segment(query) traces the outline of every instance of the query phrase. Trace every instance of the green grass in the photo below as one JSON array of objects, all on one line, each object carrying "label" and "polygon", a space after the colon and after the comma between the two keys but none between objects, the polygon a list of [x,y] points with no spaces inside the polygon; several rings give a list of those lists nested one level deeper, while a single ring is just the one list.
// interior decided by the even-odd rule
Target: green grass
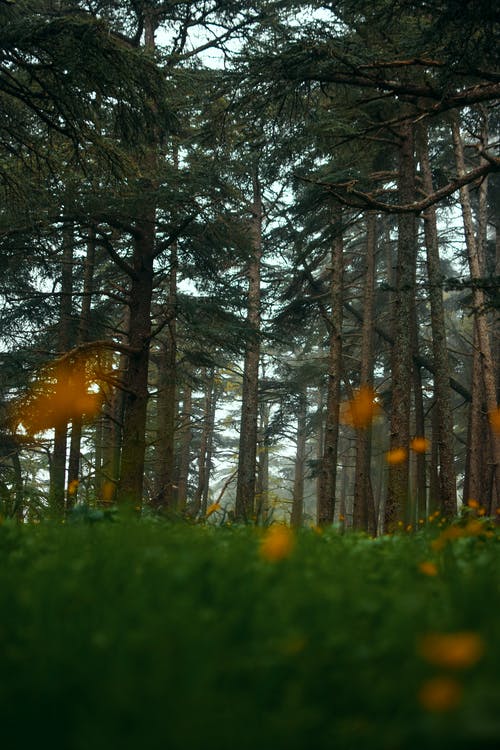
[{"label": "green grass", "polygon": [[[292,555],[273,563],[260,556],[258,532],[244,528],[221,528],[130,522],[28,526],[0,525],[0,704],[2,708],[0,739],[3,748],[48,747],[64,750],[166,749],[297,750],[444,748],[480,750],[500,747],[499,534],[466,536],[447,542],[439,552],[431,547],[432,532],[375,539],[305,531],[298,536]],[[471,631],[484,643],[484,656],[468,667],[444,667],[426,661],[418,647],[424,634]],[[463,691],[457,704],[439,712],[423,708],[418,697],[423,685],[440,675],[450,677]],[[419,570],[420,562],[434,560],[439,574],[430,577]]]}]

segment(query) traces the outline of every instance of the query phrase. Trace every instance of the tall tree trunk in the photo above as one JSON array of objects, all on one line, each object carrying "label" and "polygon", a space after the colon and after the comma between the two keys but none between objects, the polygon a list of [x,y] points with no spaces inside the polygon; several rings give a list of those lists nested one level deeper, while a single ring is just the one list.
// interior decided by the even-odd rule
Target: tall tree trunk
[{"label": "tall tree trunk", "polygon": [[262,197],[256,166],[253,176],[253,197],[251,227],[251,255],[247,271],[248,277],[247,320],[249,331],[246,347],[244,364],[237,481],[235,508],[235,518],[239,521],[249,521],[254,515],[256,476],[256,463],[258,420],[258,390],[260,347],[260,302],[261,298],[260,273],[262,250]]},{"label": "tall tree trunk", "polygon": [[336,226],[336,235],[333,241],[331,255],[330,298],[331,302],[330,321],[330,336],[328,362],[327,400],[324,433],[324,444],[320,470],[317,515],[318,525],[323,526],[333,523],[334,517],[337,471],[340,395],[340,385],[342,370],[342,323],[343,301],[343,252],[342,221],[341,214],[339,209],[339,219]]},{"label": "tall tree trunk", "polygon": [[[63,230],[63,236],[60,303],[60,315],[58,331],[58,350],[60,354],[69,350],[71,345],[73,278],[73,255],[74,247],[73,226],[66,226]],[[54,443],[51,463],[50,486],[50,503],[52,512],[57,515],[63,513],[65,508],[65,481],[68,425],[66,419],[60,418],[54,430]]]},{"label": "tall tree trunk", "polygon": [[489,459],[487,442],[485,445],[485,437],[488,433],[488,428],[485,410],[485,391],[478,331],[476,322],[474,322],[473,348],[472,359],[471,382],[472,401],[469,408],[467,438],[467,448],[464,484],[463,501],[464,505],[471,499],[481,502],[485,502],[485,492],[487,485],[485,478],[487,474],[487,463]]},{"label": "tall tree trunk", "polygon": [[[450,388],[450,369],[447,342],[442,287],[444,276],[441,270],[435,206],[431,206],[424,213],[424,231],[426,248],[427,270],[429,282],[429,299],[431,315],[432,345],[434,369],[434,395],[436,414],[435,428],[437,432],[439,469],[439,495],[441,512],[448,517],[453,517],[457,511],[457,497],[456,476],[454,462],[454,446],[453,423]],[[419,132],[419,156],[422,182],[425,193],[432,194],[434,190],[428,150],[428,134],[426,126],[421,125]],[[436,496],[430,500],[438,500]]]},{"label": "tall tree trunk", "polygon": [[[138,508],[142,506],[146,439],[145,434],[148,397],[148,373],[151,330],[151,309],[154,275],[153,263],[155,255],[156,235],[156,197],[157,149],[158,133],[152,132],[149,150],[143,159],[143,175],[149,175],[140,181],[141,201],[133,233],[133,250],[129,299],[130,318],[129,333],[130,352],[125,380],[124,401],[124,411],[118,499],[122,505]],[[152,9],[144,14],[144,48],[151,53],[155,47],[154,36],[157,22]]]},{"label": "tall tree trunk", "polygon": [[215,375],[213,370],[212,370],[206,384],[205,389],[204,404],[203,411],[204,411],[198,461],[198,480],[190,513],[194,518],[203,511],[203,505],[206,501],[211,459],[210,452],[211,434],[213,431],[213,427],[215,415]]},{"label": "tall tree trunk", "polygon": [[167,318],[167,324],[164,338],[161,345],[159,372],[157,416],[157,439],[155,455],[156,461],[156,474],[155,505],[164,510],[173,508],[174,502],[175,442],[175,425],[178,407],[176,382],[177,376],[176,306],[177,284],[177,252],[175,242],[171,249],[168,299],[166,312]]},{"label": "tall tree trunk", "polygon": [[[366,219],[366,241],[365,264],[363,298],[363,318],[361,336],[360,369],[360,387],[373,388],[373,357],[375,269],[376,227],[376,213],[368,212]],[[371,454],[371,424],[365,428],[357,429],[353,509],[353,528],[367,531],[374,534],[376,530],[375,508],[370,474]]]},{"label": "tall tree trunk", "polygon": [[[389,466],[389,473],[384,526],[387,532],[395,529],[398,521],[408,522],[408,511],[409,469],[408,452],[410,433],[412,354],[411,337],[411,305],[415,290],[416,244],[416,228],[414,214],[400,214],[398,220],[398,246],[396,287],[393,314],[395,337],[392,355],[392,396],[390,430],[390,451],[401,451],[402,460]],[[401,128],[399,154],[398,189],[399,201],[405,205],[415,200],[415,174],[413,124],[407,120]]]},{"label": "tall tree trunk", "polygon": [[307,432],[306,428],[307,418],[307,392],[305,388],[299,394],[297,418],[296,448],[294,481],[293,490],[291,520],[291,526],[297,528],[302,525],[304,500],[304,485],[305,463]]},{"label": "tall tree trunk", "polygon": [[[170,248],[170,266],[168,278],[167,300],[164,313],[166,321],[164,333],[162,359],[160,365],[160,370],[158,402],[158,418],[156,452],[155,505],[165,510],[173,508],[175,498],[174,485],[175,463],[175,425],[178,408],[177,393],[177,287],[178,265],[178,242],[173,241]],[[178,148],[176,143],[173,149],[173,167],[178,170]]]},{"label": "tall tree trunk", "polygon": [[258,438],[257,477],[256,493],[257,501],[257,522],[264,522],[268,519],[270,510],[269,503],[269,449],[267,441],[267,432],[269,424],[269,416],[270,408],[267,401],[262,400],[259,406],[260,415],[259,420]]},{"label": "tall tree trunk", "polygon": [[[496,386],[496,375],[484,306],[485,301],[483,289],[473,283],[472,291],[473,299],[473,312],[477,334],[478,348],[481,359],[487,413],[491,414],[497,409]],[[483,273],[480,256],[480,251],[474,232],[471,204],[468,186],[464,185],[460,190],[460,195],[470,274],[472,281],[481,278]],[[500,491],[500,437],[490,425],[489,434],[492,466],[493,488],[492,498],[482,498],[483,503],[498,508]],[[452,129],[458,177],[465,175],[465,163],[458,116],[456,113],[452,123]]]},{"label": "tall tree trunk", "polygon": [[190,385],[186,383],[183,388],[182,421],[180,431],[180,441],[178,471],[177,489],[175,494],[177,511],[184,511],[187,505],[188,485],[192,435],[192,389]]},{"label": "tall tree trunk", "polygon": [[[93,280],[95,260],[96,240],[95,227],[91,226],[88,231],[87,249],[84,267],[84,272],[81,307],[77,337],[77,343],[82,343],[88,340],[90,323]],[[72,508],[77,499],[80,464],[80,455],[82,431],[82,415],[76,415],[72,420],[70,447],[68,466],[68,484],[67,507]]]}]

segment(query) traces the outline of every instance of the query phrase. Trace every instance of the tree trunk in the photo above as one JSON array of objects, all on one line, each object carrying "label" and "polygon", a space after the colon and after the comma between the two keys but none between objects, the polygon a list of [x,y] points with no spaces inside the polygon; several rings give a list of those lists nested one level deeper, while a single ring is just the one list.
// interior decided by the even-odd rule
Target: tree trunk
[{"label": "tree trunk", "polygon": [[[411,306],[415,291],[416,235],[415,217],[411,214],[400,214],[398,218],[398,247],[396,285],[394,297],[393,322],[395,333],[392,355],[392,398],[390,428],[390,452],[400,451],[403,459],[389,466],[389,473],[384,528],[389,532],[395,529],[399,520],[407,523],[409,519],[408,512],[409,467],[408,452],[410,433],[412,351],[411,340]],[[405,204],[413,202],[415,198],[415,175],[413,125],[410,121],[406,121],[401,128],[399,154],[398,190],[399,202]]]},{"label": "tree trunk", "polygon": [[[62,264],[60,302],[60,317],[58,331],[58,350],[60,354],[69,350],[71,345],[73,278],[73,256],[74,246],[73,227],[66,226],[63,230]],[[57,515],[63,513],[65,508],[65,487],[67,440],[68,427],[66,419],[59,419],[54,431],[54,443],[51,463],[50,484],[50,504],[52,512]]]},{"label": "tree trunk", "polygon": [[[485,301],[483,289],[473,283],[472,291],[473,299],[473,311],[477,333],[478,348],[481,359],[487,413],[492,414],[497,409],[496,388],[496,375],[484,306]],[[468,186],[464,185],[460,190],[460,195],[470,274],[472,281],[481,278],[483,273],[480,257],[480,250],[474,234],[472,212]],[[492,498],[480,498],[484,504],[493,507],[498,507],[500,491],[500,437],[490,425],[489,434],[492,466],[493,488]],[[465,166],[462,141],[457,114],[453,120],[452,126],[457,172],[459,177],[465,174]]]},{"label": "tree trunk", "polygon": [[267,431],[269,423],[269,404],[263,399],[259,405],[259,410],[260,414],[259,419],[258,440],[257,475],[256,495],[257,501],[257,511],[256,515],[257,523],[265,522],[269,515],[269,448],[267,442]]},{"label": "tree trunk", "polygon": [[[450,388],[450,371],[442,290],[443,274],[441,270],[435,206],[431,206],[424,213],[424,228],[429,286],[429,299],[431,315],[432,345],[434,369],[434,408],[437,412],[435,426],[437,430],[439,473],[439,491],[440,509],[445,516],[452,517],[457,513],[457,498],[456,477],[454,461],[454,446],[453,423]],[[429,196],[434,190],[428,151],[428,135],[426,126],[421,124],[419,134],[419,155],[423,188]],[[432,500],[438,500],[436,495]]]},{"label": "tree trunk", "polygon": [[331,256],[331,266],[330,297],[331,301],[330,324],[330,336],[328,366],[327,400],[324,433],[324,446],[320,469],[317,515],[317,521],[320,526],[332,524],[334,519],[337,470],[340,396],[340,383],[342,371],[342,333],[343,289],[343,244],[341,215],[339,210],[339,220],[336,227],[337,234],[333,241]]},{"label": "tree trunk", "polygon": [[208,494],[207,488],[209,479],[211,458],[210,453],[211,433],[213,429],[215,410],[215,379],[214,372],[212,369],[205,388],[204,406],[203,411],[204,411],[198,461],[198,480],[193,502],[190,513],[193,517],[198,516],[203,510],[203,506],[206,501]]},{"label": "tree trunk", "polygon": [[306,428],[307,418],[307,391],[305,389],[299,393],[299,400],[297,418],[296,449],[294,482],[293,489],[291,520],[291,526],[298,529],[302,524],[303,519],[305,463],[307,432]]},{"label": "tree trunk", "polygon": [[[88,340],[90,321],[93,279],[95,260],[96,240],[95,227],[91,226],[88,233],[87,251],[85,260],[81,307],[77,338],[77,344],[83,343]],[[82,429],[82,415],[77,415],[72,420],[70,447],[68,466],[68,483],[67,508],[73,507],[77,500],[80,465],[80,456]]]},{"label": "tree trunk", "polygon": [[180,432],[180,442],[178,472],[177,490],[175,494],[176,500],[176,508],[181,512],[185,510],[187,503],[190,456],[192,436],[191,419],[192,421],[192,389],[190,385],[186,383],[183,390],[182,421]]},{"label": "tree trunk", "polygon": [[[363,299],[363,318],[361,336],[360,369],[360,387],[373,388],[373,341],[375,270],[376,222],[376,214],[370,211],[367,216],[365,265]],[[374,499],[370,477],[371,451],[371,424],[365,428],[357,429],[353,509],[353,528],[367,531],[372,534],[376,533],[376,525]]]},{"label": "tree trunk", "polygon": [[156,475],[155,480],[156,487],[154,504],[157,508],[165,510],[172,509],[174,504],[175,440],[175,425],[178,408],[176,382],[177,376],[176,305],[177,250],[173,245],[171,252],[171,265],[169,279],[169,288],[166,314],[167,318],[166,334],[161,344],[159,372],[157,414],[157,438],[155,454],[156,464],[155,471]]},{"label": "tree trunk", "polygon": [[[425,515],[427,504],[426,459],[425,451],[418,451],[414,456],[414,478],[413,489],[410,500],[410,515],[409,522],[413,524],[417,523],[419,518]],[[425,419],[422,389],[422,382],[421,371],[419,367],[414,365],[412,373],[413,377],[414,403],[414,416],[415,436],[419,438],[425,438]],[[418,334],[415,304],[412,304],[412,344],[413,350],[418,352]]]},{"label": "tree trunk", "polygon": [[253,517],[255,500],[257,435],[258,427],[258,390],[260,347],[260,271],[262,251],[262,206],[261,189],[256,170],[253,176],[253,198],[251,228],[251,256],[247,272],[248,276],[247,318],[249,330],[246,346],[243,377],[242,399],[235,512],[235,520],[247,522]]},{"label": "tree trunk", "polygon": [[[145,436],[148,396],[148,373],[151,330],[151,309],[154,275],[153,263],[155,255],[156,233],[156,196],[157,148],[158,134],[153,131],[149,150],[143,160],[143,174],[148,175],[140,180],[141,202],[133,233],[133,251],[129,300],[130,317],[129,340],[130,351],[125,379],[123,428],[118,499],[122,505],[134,508],[142,507],[144,469],[146,441]],[[155,46],[154,36],[156,21],[152,13],[144,13],[145,37],[144,46],[147,51],[153,51]]]}]

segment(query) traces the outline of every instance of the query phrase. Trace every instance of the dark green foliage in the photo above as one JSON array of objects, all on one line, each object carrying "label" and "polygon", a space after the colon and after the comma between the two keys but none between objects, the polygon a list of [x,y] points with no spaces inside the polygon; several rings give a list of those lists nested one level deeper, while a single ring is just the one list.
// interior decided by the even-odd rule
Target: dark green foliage
[{"label": "dark green foliage", "polygon": [[[170,526],[149,522],[83,523],[61,526],[0,526],[0,699],[3,709],[2,738],[6,747],[52,746],[71,749],[119,747],[125,749],[268,748],[296,750],[308,748],[484,750],[495,747],[500,737],[497,708],[500,659],[497,630],[500,595],[496,576],[500,560],[498,538],[466,537],[451,542],[439,553],[430,548],[431,533],[408,537],[387,537],[374,541],[361,536],[341,537],[331,530],[318,537],[313,531],[302,532],[290,557],[274,563],[260,557],[257,532],[246,529]],[[463,685],[464,697],[458,710],[433,714],[422,710],[416,696],[425,681],[443,672],[422,660],[417,645],[425,633],[474,631],[485,642],[485,656],[469,669],[455,670],[452,676]],[[419,571],[419,562],[435,559],[439,574],[430,578]]]}]

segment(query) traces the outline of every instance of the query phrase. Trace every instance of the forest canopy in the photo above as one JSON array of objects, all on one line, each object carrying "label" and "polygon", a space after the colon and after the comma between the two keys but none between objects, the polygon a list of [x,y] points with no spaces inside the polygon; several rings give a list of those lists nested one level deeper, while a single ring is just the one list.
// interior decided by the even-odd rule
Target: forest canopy
[{"label": "forest canopy", "polygon": [[329,3],[127,0],[0,0],[0,499],[2,515],[25,521],[66,514],[81,506],[103,509],[116,505],[150,513],[197,520],[332,525],[376,533],[420,525],[437,511],[451,519],[472,500],[493,517],[500,502],[500,262],[498,13],[491,2],[418,2],[341,0]]}]

